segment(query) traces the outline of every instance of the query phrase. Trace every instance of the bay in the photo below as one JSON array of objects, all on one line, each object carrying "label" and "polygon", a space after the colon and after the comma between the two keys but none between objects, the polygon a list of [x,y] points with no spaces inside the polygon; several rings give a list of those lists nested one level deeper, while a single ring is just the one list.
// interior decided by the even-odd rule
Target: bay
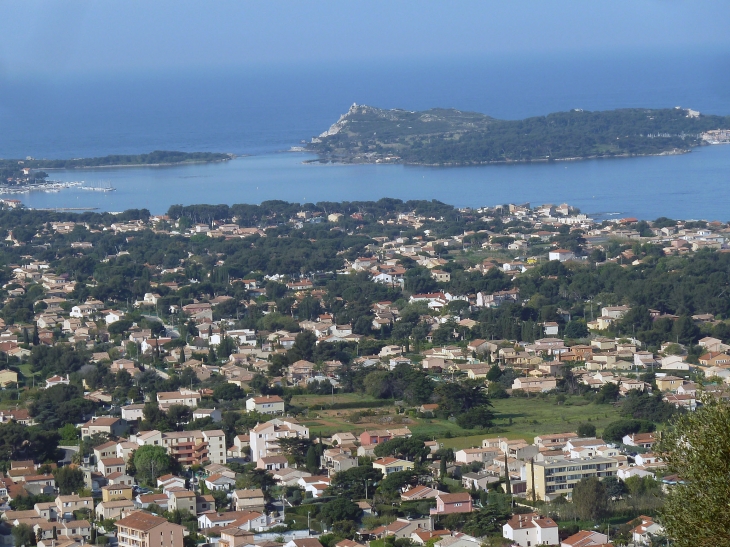
[{"label": "bay", "polygon": [[436,199],[453,205],[477,207],[507,203],[568,203],[590,214],[632,216],[650,220],[662,216],[685,219],[730,220],[730,145],[699,147],[689,154],[544,163],[441,168],[397,165],[328,165],[302,163],[315,157],[302,153],[279,153],[238,158],[229,162],[183,166],[88,169],[52,171],[51,178],[63,181],[83,181],[87,184],[109,184],[117,189],[112,192],[93,192],[74,188],[56,193],[29,192],[20,198],[26,206],[37,208],[70,207],[92,207],[102,211],[120,211],[131,208],[147,208],[154,214],[165,213],[171,204],[259,203],[274,199],[298,202],[375,200],[385,197],[404,199]]}]

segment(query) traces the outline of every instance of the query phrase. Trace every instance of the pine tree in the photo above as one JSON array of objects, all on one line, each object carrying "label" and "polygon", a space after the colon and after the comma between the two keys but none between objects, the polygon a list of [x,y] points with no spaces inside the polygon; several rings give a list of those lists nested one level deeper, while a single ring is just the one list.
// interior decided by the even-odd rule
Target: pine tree
[{"label": "pine tree", "polygon": [[314,445],[310,445],[307,451],[306,456],[306,468],[310,473],[315,474],[319,468],[319,459],[316,451]]}]

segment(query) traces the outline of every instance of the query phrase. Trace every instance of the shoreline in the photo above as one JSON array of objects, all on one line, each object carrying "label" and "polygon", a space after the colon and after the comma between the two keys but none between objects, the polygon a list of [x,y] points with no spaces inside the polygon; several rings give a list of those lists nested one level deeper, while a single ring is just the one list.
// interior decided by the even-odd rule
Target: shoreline
[{"label": "shoreline", "polygon": [[[692,147],[688,149],[678,149],[650,154],[626,154],[585,156],[561,158],[543,158],[524,160],[497,160],[478,162],[467,162],[429,163],[401,161],[348,161],[341,159],[333,159],[321,156],[316,159],[302,161],[302,164],[316,164],[355,165],[401,165],[427,167],[468,167],[498,165],[510,165],[539,163],[562,162],[570,161],[573,162],[596,159],[620,159],[640,157],[648,157],[682,155],[687,154],[692,152]],[[316,154],[313,150],[308,152]]]},{"label": "shoreline", "polygon": [[247,157],[250,155],[244,154],[240,155],[236,155],[226,159],[190,161],[170,163],[138,164],[121,164],[109,165],[89,166],[67,167],[45,168],[34,168],[34,169],[46,171],[68,171],[88,169],[126,168],[179,166],[207,164],[212,163],[224,163],[240,157]]}]

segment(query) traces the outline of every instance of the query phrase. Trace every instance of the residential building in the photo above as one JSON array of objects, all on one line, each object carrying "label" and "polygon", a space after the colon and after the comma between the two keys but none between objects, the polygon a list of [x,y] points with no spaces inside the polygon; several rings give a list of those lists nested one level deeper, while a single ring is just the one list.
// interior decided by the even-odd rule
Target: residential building
[{"label": "residential building", "polygon": [[122,499],[121,500],[109,501],[103,501],[97,504],[95,510],[95,514],[98,520],[111,519],[117,519],[121,518],[131,511],[135,510],[135,505],[132,500]]},{"label": "residential building", "polygon": [[548,461],[534,461],[528,464],[526,471],[528,496],[534,490],[536,498],[540,500],[551,501],[563,493],[570,498],[574,484],[584,478],[596,477],[600,479],[609,476],[616,476],[618,469],[618,460],[611,458],[595,457],[597,458],[571,459]]},{"label": "residential building", "polygon": [[473,511],[472,499],[470,494],[467,492],[460,492],[462,493],[446,494],[439,494],[436,498],[436,508],[430,509],[430,515],[441,515],[457,513],[468,513]]},{"label": "residential building", "polygon": [[611,544],[608,543],[608,535],[593,531],[581,531],[567,538],[560,543],[561,547],[604,547]]},{"label": "residential building", "polygon": [[265,498],[261,489],[243,489],[239,490],[235,490],[232,496],[233,505],[236,511],[255,511],[263,513],[265,505]]},{"label": "residential building", "polygon": [[531,547],[539,545],[559,545],[558,526],[553,519],[542,516],[537,513],[515,514],[507,523],[503,525],[503,537],[510,540],[515,544],[521,547]]},{"label": "residential building", "polygon": [[118,547],[181,547],[183,542],[185,527],[171,523],[167,519],[141,511],[136,511],[116,522]]},{"label": "residential building", "polygon": [[295,419],[289,418],[275,418],[270,421],[258,424],[250,431],[250,444],[252,461],[256,461],[260,458],[279,454],[280,450],[277,440],[281,438],[309,438],[309,428],[298,423]]},{"label": "residential building", "polygon": [[163,446],[170,455],[174,457],[183,465],[204,464],[209,462],[223,464],[227,462],[227,454],[225,440],[225,433],[221,430],[214,430],[202,431],[198,430],[161,433],[155,430],[142,432],[129,438],[140,446],[151,445]]},{"label": "residential building", "polygon": [[125,421],[119,418],[113,417],[97,417],[93,417],[81,427],[81,434],[82,438],[90,437],[96,434],[105,434],[111,437],[118,437],[123,435],[127,430],[127,425]]},{"label": "residential building", "polygon": [[246,411],[251,412],[255,411],[263,414],[283,414],[284,410],[284,400],[280,397],[276,395],[269,395],[271,396],[253,397],[246,400]]},{"label": "residential building", "polygon": [[402,460],[397,458],[385,457],[377,460],[372,463],[373,468],[381,471],[384,476],[386,476],[392,473],[406,470],[414,468],[414,463],[406,460]]}]

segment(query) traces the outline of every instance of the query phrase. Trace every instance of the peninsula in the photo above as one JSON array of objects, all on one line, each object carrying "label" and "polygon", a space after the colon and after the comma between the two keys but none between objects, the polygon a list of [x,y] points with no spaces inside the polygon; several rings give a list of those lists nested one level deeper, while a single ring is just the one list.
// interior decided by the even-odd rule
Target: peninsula
[{"label": "peninsula", "polygon": [[468,165],[668,154],[686,153],[693,147],[717,142],[717,134],[729,136],[730,116],[705,115],[694,110],[681,108],[655,109],[638,108],[591,112],[578,109],[519,120],[501,120],[479,113],[448,109],[434,109],[418,112],[396,109],[389,110],[355,104],[326,131],[307,144],[306,149],[320,155],[319,161],[347,163],[402,163],[428,165]]},{"label": "peninsula", "polygon": [[150,153],[134,155],[109,155],[102,157],[66,159],[37,159],[30,157],[23,159],[0,159],[0,179],[2,185],[19,186],[31,185],[43,182],[49,176],[42,170],[111,167],[156,166],[216,162],[226,161],[232,159],[234,155],[222,153],[202,152],[154,151]]}]

